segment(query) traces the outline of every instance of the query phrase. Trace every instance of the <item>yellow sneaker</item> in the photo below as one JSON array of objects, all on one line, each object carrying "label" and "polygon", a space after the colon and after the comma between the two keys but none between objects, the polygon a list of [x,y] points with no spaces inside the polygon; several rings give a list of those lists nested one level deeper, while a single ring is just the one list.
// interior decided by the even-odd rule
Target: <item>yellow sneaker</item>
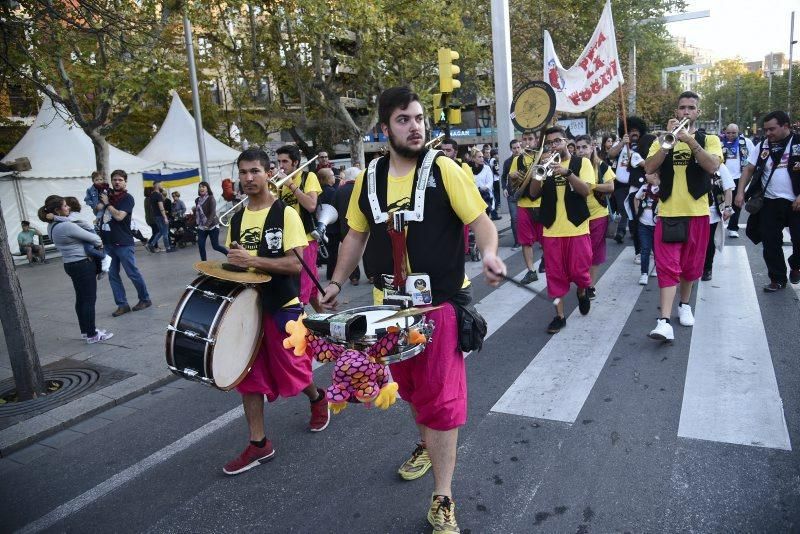
[{"label": "yellow sneaker", "polygon": [[427,516],[429,522],[433,528],[433,534],[446,534],[461,533],[455,518],[455,504],[449,497],[441,495],[434,495]]},{"label": "yellow sneaker", "polygon": [[398,474],[405,480],[414,480],[423,476],[430,468],[432,464],[427,450],[423,445],[418,444],[411,457],[402,464],[398,470]]}]

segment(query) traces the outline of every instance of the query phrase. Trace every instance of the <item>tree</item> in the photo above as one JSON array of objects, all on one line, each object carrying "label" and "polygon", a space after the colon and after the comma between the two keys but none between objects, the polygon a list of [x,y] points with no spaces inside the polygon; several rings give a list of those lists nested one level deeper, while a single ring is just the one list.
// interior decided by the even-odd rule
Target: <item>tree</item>
[{"label": "tree", "polygon": [[92,139],[98,171],[108,175],[109,153],[106,138],[150,94],[161,92],[166,95],[166,86],[174,77],[176,58],[171,51],[170,40],[175,38],[176,31],[166,31],[174,2],[98,0],[75,2],[64,2],[49,0],[30,0],[24,7],[14,2],[0,3],[1,26],[0,59],[3,77],[24,80],[65,108],[75,122]]}]

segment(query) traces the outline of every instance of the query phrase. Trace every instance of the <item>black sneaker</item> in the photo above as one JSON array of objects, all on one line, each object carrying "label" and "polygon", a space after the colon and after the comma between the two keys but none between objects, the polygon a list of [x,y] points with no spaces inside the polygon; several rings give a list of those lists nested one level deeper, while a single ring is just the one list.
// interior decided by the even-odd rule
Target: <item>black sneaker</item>
[{"label": "black sneaker", "polygon": [[619,244],[622,244],[624,239],[624,234],[616,234],[614,237],[614,241]]},{"label": "black sneaker", "polygon": [[712,271],[710,270],[706,270],[708,271],[704,271],[701,277],[701,281],[710,281],[712,278]]},{"label": "black sneaker", "polygon": [[596,288],[592,286],[591,286],[586,289],[586,293],[590,300],[594,300],[596,297]]},{"label": "black sneaker", "polygon": [[800,284],[800,269],[791,269],[789,275],[789,279],[792,284]]},{"label": "black sneaker", "polygon": [[776,292],[786,287],[786,283],[782,283],[776,282],[773,281],[763,287],[764,292],[769,292],[767,293]]},{"label": "black sneaker", "polygon": [[547,334],[553,334],[557,333],[566,326],[566,318],[564,317],[556,316],[547,327]]},{"label": "black sneaker", "polygon": [[584,291],[582,295],[576,289],[576,293],[578,300],[579,310],[582,315],[587,315],[590,310],[591,301],[587,291]]},{"label": "black sneaker", "polygon": [[527,285],[538,280],[538,276],[537,273],[531,270],[528,270],[528,271],[521,281],[522,284]]},{"label": "black sneaker", "polygon": [[542,258],[539,265],[538,270],[539,273],[545,273],[545,263],[544,258]]}]

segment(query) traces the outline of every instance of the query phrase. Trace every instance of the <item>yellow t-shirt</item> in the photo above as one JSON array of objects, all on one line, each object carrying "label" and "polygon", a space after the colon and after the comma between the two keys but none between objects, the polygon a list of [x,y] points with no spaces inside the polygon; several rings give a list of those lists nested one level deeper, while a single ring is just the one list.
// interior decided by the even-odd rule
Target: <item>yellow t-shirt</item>
[{"label": "yellow t-shirt", "polygon": [[[541,196],[535,200],[532,200],[525,195],[519,197],[517,204],[518,207],[529,208],[540,207],[541,203]],[[524,162],[525,166],[529,171],[535,160],[533,156],[528,156],[527,154],[523,154]],[[514,157],[510,165],[509,172],[509,176],[518,170],[518,157]]]},{"label": "yellow t-shirt", "polygon": [[[280,198],[286,205],[295,209],[299,215],[304,208],[300,204],[297,198],[289,188],[287,183],[282,186],[280,193]],[[322,193],[322,189],[317,176],[314,172],[309,172],[306,180],[305,187],[300,190],[306,193],[317,193],[318,197]],[[302,180],[302,171],[292,178],[292,182],[299,188]],[[308,242],[314,239],[309,232],[306,236]]]},{"label": "yellow t-shirt", "polygon": [[[282,229],[268,230],[265,239],[274,241],[276,247],[282,245],[283,252],[289,252],[294,248],[307,246],[308,242],[304,233],[304,228],[299,216],[295,210],[287,209],[284,212],[284,225]],[[263,231],[263,226],[270,208],[254,211],[245,208],[242,219],[239,244],[252,256],[257,256],[258,249]],[[301,303],[298,298],[294,298],[284,304],[283,307]],[[229,232],[225,240],[226,247],[230,247],[231,237]]]},{"label": "yellow t-shirt", "polygon": [[[686,143],[678,142],[674,148],[673,157],[674,178],[672,192],[669,198],[659,203],[659,215],[667,217],[692,216],[708,216],[708,199],[706,195],[702,195],[699,199],[695,200],[689,192],[686,177],[686,168],[692,156],[690,148]],[[722,148],[719,137],[715,135],[706,135],[705,150],[711,154],[718,157],[720,162],[723,162]],[[661,146],[659,142],[655,142],[651,145],[648,155],[650,157],[656,154]]]},{"label": "yellow t-shirt", "polygon": [[[608,207],[604,207],[599,203],[594,194],[593,190],[587,198],[587,203],[590,213],[589,221],[609,216]],[[603,177],[603,184],[615,181],[616,175],[609,165]],[[599,183],[598,179],[595,183]],[[599,173],[599,166],[597,171]]]},{"label": "yellow t-shirt", "polygon": [[[550,228],[544,227],[543,234],[546,237],[571,237],[589,234],[589,218],[577,227],[568,219],[564,199],[566,189],[569,185],[566,177],[556,177],[556,215],[555,220]],[[584,157],[580,171],[580,179],[585,182],[590,184],[594,184],[596,179],[593,165]],[[561,162],[562,167],[568,167],[570,159]]]},{"label": "yellow t-shirt", "polygon": [[[466,225],[476,220],[486,210],[486,205],[479,193],[472,176],[467,174],[452,159],[442,156],[435,160],[441,172],[442,181],[448,196],[451,206],[459,219]],[[389,175],[387,189],[387,204],[390,212],[405,209],[411,209],[413,200],[411,197],[414,180],[415,168],[404,176],[396,177]],[[369,232],[369,224],[366,216],[360,209],[359,202],[366,172],[362,171],[355,182],[347,213],[347,219],[349,227],[361,233]],[[382,295],[379,291],[375,296],[376,302],[382,302]],[[469,279],[465,276],[463,287],[469,286]]]}]

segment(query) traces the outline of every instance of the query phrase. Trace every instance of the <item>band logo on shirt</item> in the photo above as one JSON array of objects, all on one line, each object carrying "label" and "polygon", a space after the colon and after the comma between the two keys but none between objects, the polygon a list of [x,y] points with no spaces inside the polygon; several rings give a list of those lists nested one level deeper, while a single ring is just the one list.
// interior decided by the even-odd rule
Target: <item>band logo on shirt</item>
[{"label": "band logo on shirt", "polygon": [[[260,237],[263,229],[259,227],[252,227],[242,231],[240,238],[243,249],[257,251],[259,247]],[[282,251],[283,245],[283,229],[278,226],[273,228],[268,228],[264,234],[264,239],[267,244],[267,248],[271,251]]]},{"label": "band logo on shirt", "polygon": [[250,227],[252,228],[242,229],[240,236],[240,243],[244,249],[254,251],[258,250],[259,240],[260,242],[261,228],[259,227]]},{"label": "band logo on shirt", "polygon": [[692,158],[692,155],[690,151],[675,151],[673,155],[673,166],[687,166]]},{"label": "band logo on shirt", "polygon": [[281,196],[281,200],[288,206],[293,206],[291,207],[297,206],[299,202],[297,197],[290,191],[284,192]]}]

